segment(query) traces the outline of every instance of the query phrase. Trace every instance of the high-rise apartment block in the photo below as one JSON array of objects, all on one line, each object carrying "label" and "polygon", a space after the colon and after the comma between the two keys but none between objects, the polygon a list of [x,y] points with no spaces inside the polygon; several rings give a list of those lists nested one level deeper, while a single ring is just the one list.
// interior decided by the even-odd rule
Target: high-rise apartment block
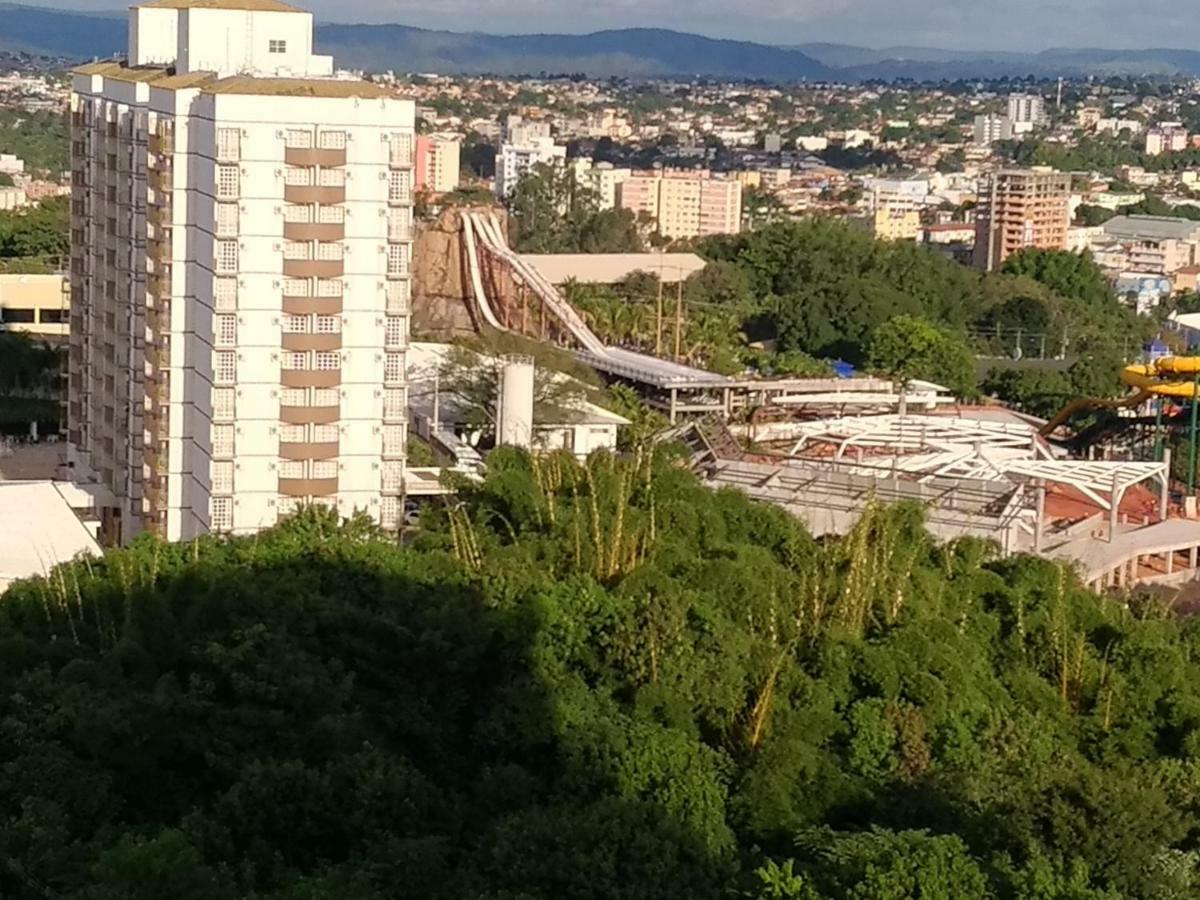
[{"label": "high-rise apartment block", "polygon": [[1070,175],[1049,170],[1034,169],[1030,170],[1003,170],[995,172],[979,186],[976,222],[975,265],[986,271],[997,268],[1011,255],[1027,248],[1062,250],[1068,247],[1070,184]]},{"label": "high-rise apartment block", "polygon": [[174,540],[212,531],[248,532],[270,525],[303,503],[323,503],[346,515],[363,510],[386,526],[399,520],[406,454],[406,364],[411,269],[414,106],[377,84],[332,77],[332,60],[312,54],[312,16],[275,0],[153,0],[132,10],[128,61],[92,63],[74,71],[71,105],[72,183],[71,332],[68,411],[69,453],[77,478],[108,490],[102,513],[112,536],[124,540],[145,529]]},{"label": "high-rise apartment block", "polygon": [[453,135],[438,135],[421,135],[416,138],[415,169],[415,190],[438,194],[448,193],[458,188],[460,179],[461,153],[460,137]]},{"label": "high-rise apartment block", "polygon": [[1154,156],[1169,152],[1180,152],[1187,149],[1189,141],[1188,131],[1179,123],[1167,123],[1147,130],[1145,136],[1145,152],[1147,156]]},{"label": "high-rise apartment block", "polygon": [[645,213],[656,223],[659,234],[671,239],[735,233],[740,232],[742,185],[737,179],[715,179],[707,172],[682,171],[633,175],[621,182],[617,189],[619,205],[636,213]]},{"label": "high-rise apartment block", "polygon": [[1008,117],[991,114],[977,115],[974,120],[973,133],[974,143],[980,145],[989,145],[997,141],[1012,139],[1014,134],[1012,121]]},{"label": "high-rise apartment block", "polygon": [[616,167],[607,162],[594,163],[584,157],[572,161],[571,168],[578,183],[593,192],[599,209],[612,209],[616,207],[618,188],[632,173],[630,168]]},{"label": "high-rise apartment block", "polygon": [[1007,106],[1007,117],[1015,134],[1025,133],[1044,124],[1047,120],[1044,101],[1041,96],[1032,94],[1015,93],[1009,95]]},{"label": "high-rise apartment block", "polygon": [[566,161],[566,147],[555,143],[549,135],[531,138],[525,143],[503,143],[495,159],[495,170],[494,191],[497,197],[503,198],[509,196],[522,176],[538,165],[564,165]]}]

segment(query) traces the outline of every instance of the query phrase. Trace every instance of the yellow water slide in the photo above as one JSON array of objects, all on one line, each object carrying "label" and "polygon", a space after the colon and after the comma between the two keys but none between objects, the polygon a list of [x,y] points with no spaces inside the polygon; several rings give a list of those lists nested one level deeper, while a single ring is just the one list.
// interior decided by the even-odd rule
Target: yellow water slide
[{"label": "yellow water slide", "polygon": [[1196,393],[1196,379],[1200,372],[1200,356],[1194,357],[1163,357],[1147,364],[1131,364],[1124,368],[1120,375],[1121,382],[1135,391],[1128,396],[1118,399],[1080,398],[1070,403],[1061,410],[1038,431],[1042,436],[1049,436],[1078,412],[1093,408],[1119,409],[1138,406],[1154,395],[1179,399],[1191,399]]}]

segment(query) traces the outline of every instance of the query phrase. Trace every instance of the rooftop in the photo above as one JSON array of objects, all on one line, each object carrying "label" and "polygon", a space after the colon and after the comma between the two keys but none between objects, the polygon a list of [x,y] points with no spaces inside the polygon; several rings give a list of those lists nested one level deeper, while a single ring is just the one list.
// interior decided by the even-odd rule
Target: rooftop
[{"label": "rooftop", "polygon": [[359,79],[313,78],[261,78],[239,75],[220,79],[206,84],[203,88],[204,93],[236,95],[258,95],[335,98],[362,98],[366,99],[385,98],[402,99],[394,89]]},{"label": "rooftop", "polygon": [[1200,222],[1177,217],[1132,215],[1122,215],[1114,217],[1102,225],[1105,233],[1114,236],[1160,239],[1191,240],[1200,230]]},{"label": "rooftop", "polygon": [[275,0],[151,0],[136,5],[131,8],[168,9],[210,9],[267,12],[305,13],[309,11]]},{"label": "rooftop", "polygon": [[582,283],[611,284],[618,282],[635,272],[642,271],[658,275],[663,282],[674,282],[682,280],[704,268],[706,262],[694,253],[632,253],[582,254],[521,254],[521,259],[536,268],[551,284],[560,285],[571,280]]},{"label": "rooftop", "polygon": [[56,565],[70,560],[80,553],[100,554],[100,548],[91,533],[73,511],[58,485],[50,481],[0,482],[0,592],[15,580],[45,574]]}]

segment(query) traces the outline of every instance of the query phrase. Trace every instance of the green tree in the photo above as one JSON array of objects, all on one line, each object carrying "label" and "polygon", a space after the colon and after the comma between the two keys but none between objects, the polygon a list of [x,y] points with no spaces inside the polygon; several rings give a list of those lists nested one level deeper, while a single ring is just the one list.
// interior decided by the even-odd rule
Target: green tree
[{"label": "green tree", "polygon": [[875,331],[870,343],[869,363],[872,368],[905,385],[917,378],[941,383],[960,396],[968,396],[975,391],[974,367],[972,358],[965,342],[938,328],[928,321],[908,316],[900,316],[888,320]]}]

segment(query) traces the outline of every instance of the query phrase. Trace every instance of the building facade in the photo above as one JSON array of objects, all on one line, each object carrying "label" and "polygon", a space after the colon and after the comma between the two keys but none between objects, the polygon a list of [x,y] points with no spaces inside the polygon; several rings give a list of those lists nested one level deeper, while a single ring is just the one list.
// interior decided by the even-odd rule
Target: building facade
[{"label": "building facade", "polygon": [[624,180],[618,187],[618,205],[637,214],[644,213],[653,219],[661,236],[671,239],[738,233],[741,227],[742,184],[736,179],[714,179],[709,173],[685,171],[635,175]]},{"label": "building facade", "polygon": [[411,266],[414,106],[378,85],[331,77],[332,61],[311,54],[312,15],[272,0],[157,0],[132,10],[129,62],[98,62],[75,70],[72,100],[72,233],[68,440],[75,478],[102,486],[112,497],[103,514],[110,534],[123,541],[146,529],[175,541],[211,531],[250,532],[270,525],[305,503],[321,503],[346,516],[363,510],[387,527],[400,519],[406,448],[406,365]]},{"label": "building facade", "polygon": [[529,171],[539,165],[566,165],[566,147],[555,143],[552,137],[536,137],[523,144],[503,143],[495,159],[495,170],[494,191],[497,197],[502,198],[509,196],[520,179]]},{"label": "building facade", "polygon": [[1002,170],[994,173],[979,185],[974,258],[976,266],[986,271],[999,267],[1009,256],[1026,248],[1035,248],[1062,250],[1067,248],[1070,219],[1070,175],[1047,170]]},{"label": "building facade", "polygon": [[428,192],[436,195],[451,192],[458,188],[460,180],[461,158],[461,140],[455,135],[419,135],[416,139],[415,164],[415,190]]}]

